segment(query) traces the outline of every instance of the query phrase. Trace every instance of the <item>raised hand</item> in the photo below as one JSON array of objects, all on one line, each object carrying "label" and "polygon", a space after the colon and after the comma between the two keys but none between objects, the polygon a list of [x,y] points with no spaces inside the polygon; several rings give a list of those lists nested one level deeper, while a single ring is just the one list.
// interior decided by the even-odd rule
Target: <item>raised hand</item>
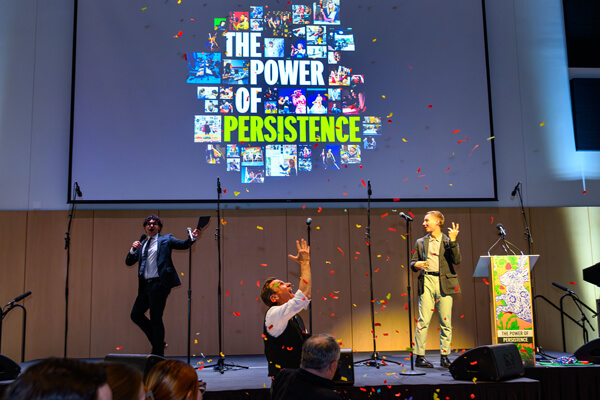
[{"label": "raised hand", "polygon": [[448,231],[448,235],[451,241],[456,241],[457,236],[459,232],[459,224],[452,222],[452,227],[450,228],[449,226]]}]

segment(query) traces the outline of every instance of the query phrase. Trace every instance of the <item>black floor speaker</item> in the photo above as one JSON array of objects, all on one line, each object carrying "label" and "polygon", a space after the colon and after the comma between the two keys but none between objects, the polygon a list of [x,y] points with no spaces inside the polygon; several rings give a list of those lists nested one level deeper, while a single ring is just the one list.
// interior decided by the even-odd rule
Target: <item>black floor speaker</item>
[{"label": "black floor speaker", "polygon": [[149,354],[108,354],[103,361],[108,362],[114,362],[123,363],[131,366],[137,369],[142,372],[144,376],[144,380],[154,365],[166,358],[160,356]]},{"label": "black floor speaker", "polygon": [[482,346],[469,350],[461,355],[450,364],[449,371],[455,380],[467,380],[471,381],[475,378],[482,381],[500,381],[520,377],[524,375],[524,367],[517,346],[510,343],[504,344]]},{"label": "black floor speaker", "polygon": [[19,374],[22,368],[18,364],[11,359],[5,356],[0,354],[0,381],[10,380],[14,380]]},{"label": "black floor speaker", "polygon": [[338,367],[334,376],[333,380],[335,385],[340,386],[345,386],[347,385],[352,386],[354,383],[354,366],[352,349],[341,349],[340,354],[340,358],[338,363]]},{"label": "black floor speaker", "polygon": [[580,361],[586,361],[591,362],[596,364],[600,364],[600,338],[596,338],[581,346],[574,354],[575,358]]}]

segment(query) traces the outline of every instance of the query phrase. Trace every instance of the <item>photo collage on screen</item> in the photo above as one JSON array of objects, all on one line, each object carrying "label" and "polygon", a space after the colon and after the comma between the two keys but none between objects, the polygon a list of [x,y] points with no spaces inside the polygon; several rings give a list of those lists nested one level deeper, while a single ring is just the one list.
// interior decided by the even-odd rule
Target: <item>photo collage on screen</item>
[{"label": "photo collage on screen", "polygon": [[[352,66],[344,63],[344,54],[357,51],[353,29],[342,25],[345,0],[320,0],[298,4],[289,4],[279,10],[257,4],[242,10],[230,10],[225,17],[215,15],[212,26],[208,27],[205,46],[185,54],[187,65],[186,83],[194,86],[199,107],[194,119],[194,141],[206,147],[206,164],[225,165],[227,173],[239,174],[241,183],[262,183],[273,178],[287,178],[320,170],[339,170],[363,163],[364,152],[376,149],[378,138],[381,134],[381,117],[363,115],[367,110],[364,90],[365,76],[354,72]],[[356,116],[361,142],[321,145],[303,142],[290,143],[281,140],[249,142],[233,140],[226,134],[227,124],[233,117],[248,115],[267,117],[311,115],[329,117]],[[252,76],[253,61],[260,60],[264,66],[271,59],[284,66],[295,65],[298,59],[318,62],[317,68],[322,68],[323,83],[307,85],[285,84],[282,79],[274,84],[261,84]],[[260,55],[243,53],[239,48],[228,43],[228,38],[241,32],[253,34],[252,38],[258,41]],[[247,105],[251,96],[259,96],[251,102],[254,106]],[[239,36],[248,41],[249,36]]]}]

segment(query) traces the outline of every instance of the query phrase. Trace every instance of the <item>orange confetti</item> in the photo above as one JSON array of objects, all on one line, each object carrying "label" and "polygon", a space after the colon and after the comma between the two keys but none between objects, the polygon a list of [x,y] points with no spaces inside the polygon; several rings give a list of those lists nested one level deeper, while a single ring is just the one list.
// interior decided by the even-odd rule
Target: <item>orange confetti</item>
[{"label": "orange confetti", "polygon": [[489,283],[486,278],[483,278],[483,282],[487,285],[489,285]]},{"label": "orange confetti", "polygon": [[322,209],[322,207],[319,207],[318,209],[318,213],[321,213]]},{"label": "orange confetti", "polygon": [[120,347],[116,347],[116,350],[120,350],[124,347],[122,346],[118,346]]},{"label": "orange confetti", "polygon": [[479,145],[475,145],[475,146],[471,151],[469,154],[470,157],[472,153]]},{"label": "orange confetti", "polygon": [[259,264],[264,267],[268,266],[268,264],[263,263]]},{"label": "orange confetti", "polygon": [[492,215],[491,219],[490,224],[493,224],[494,218]]},{"label": "orange confetti", "polygon": [[339,247],[336,248],[342,253],[342,258],[344,255],[344,251]]},{"label": "orange confetti", "polygon": [[232,313],[236,316],[240,316],[240,313],[238,312],[234,312]]}]

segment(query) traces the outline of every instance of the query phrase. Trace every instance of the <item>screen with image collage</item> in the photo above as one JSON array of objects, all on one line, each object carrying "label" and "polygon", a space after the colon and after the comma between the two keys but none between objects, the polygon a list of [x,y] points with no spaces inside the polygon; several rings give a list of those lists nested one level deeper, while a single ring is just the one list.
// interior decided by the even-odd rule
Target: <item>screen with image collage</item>
[{"label": "screen with image collage", "polygon": [[354,201],[366,198],[367,184],[373,185],[373,200],[487,200],[495,198],[493,138],[490,122],[482,0],[400,2],[393,0],[354,1],[350,0],[232,2],[78,0],[70,178],[86,190],[82,201],[112,202],[133,201],[215,201],[218,178],[224,201]]}]

